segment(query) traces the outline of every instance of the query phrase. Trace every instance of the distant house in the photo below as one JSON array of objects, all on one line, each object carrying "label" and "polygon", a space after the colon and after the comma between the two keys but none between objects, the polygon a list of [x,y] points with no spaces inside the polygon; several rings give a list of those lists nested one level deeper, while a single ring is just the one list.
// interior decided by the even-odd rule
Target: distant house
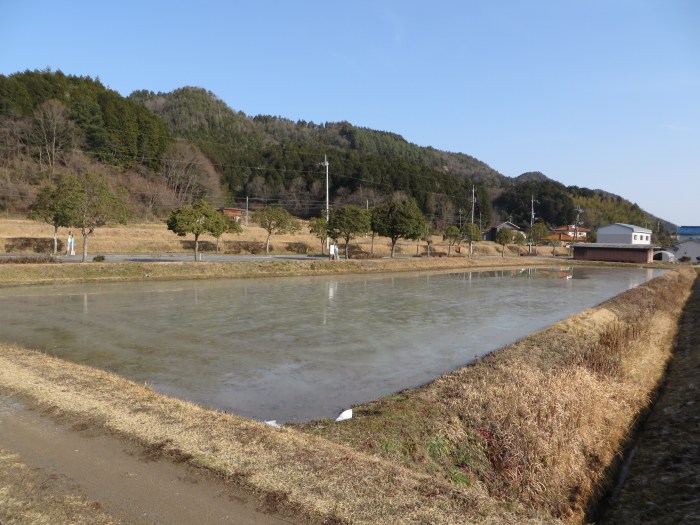
[{"label": "distant house", "polygon": [[232,208],[222,207],[217,210],[225,216],[232,217],[236,222],[240,222],[242,217],[244,216],[245,210],[237,208]]},{"label": "distant house", "polygon": [[564,225],[550,230],[551,235],[565,235],[569,236],[572,241],[575,237],[577,241],[586,239],[587,235],[590,230],[587,228],[580,226],[578,228],[574,225]]},{"label": "distant house", "polygon": [[617,223],[601,227],[597,231],[597,243],[574,243],[574,260],[581,260],[636,263],[651,263],[653,259],[653,247],[651,243],[651,230],[637,226],[621,223]]},{"label": "distant house", "polygon": [[700,244],[700,239],[692,239],[686,240],[664,248],[666,250],[672,252],[676,257],[676,261],[678,261],[684,257],[688,257],[689,261],[693,263],[697,263],[700,262]]},{"label": "distant house", "polygon": [[638,226],[621,223],[616,223],[597,228],[597,244],[619,244],[642,245],[651,245],[652,230]]},{"label": "distant house", "polygon": [[495,241],[497,232],[504,228],[508,228],[512,230],[514,235],[517,233],[523,235],[521,228],[509,221],[504,221],[490,228],[482,233],[482,239],[486,241]]},{"label": "distant house", "polygon": [[566,233],[552,233],[541,240],[547,242],[559,242],[562,244],[568,244],[574,241],[574,237]]},{"label": "distant house", "polygon": [[692,239],[700,239],[700,226],[680,226],[676,233],[676,238],[680,241],[684,241]]}]

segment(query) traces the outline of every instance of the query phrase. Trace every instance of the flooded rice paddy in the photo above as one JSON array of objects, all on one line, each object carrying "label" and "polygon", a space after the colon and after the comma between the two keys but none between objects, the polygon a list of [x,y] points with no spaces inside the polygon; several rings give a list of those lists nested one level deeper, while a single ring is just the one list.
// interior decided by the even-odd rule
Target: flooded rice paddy
[{"label": "flooded rice paddy", "polygon": [[261,420],[297,421],[336,416],[341,410],[405,388],[417,386],[515,340],[601,302],[662,273],[656,270],[608,268],[528,268],[519,270],[406,274],[271,278],[175,282],[88,284],[0,289],[0,339],[113,372],[179,398]]}]

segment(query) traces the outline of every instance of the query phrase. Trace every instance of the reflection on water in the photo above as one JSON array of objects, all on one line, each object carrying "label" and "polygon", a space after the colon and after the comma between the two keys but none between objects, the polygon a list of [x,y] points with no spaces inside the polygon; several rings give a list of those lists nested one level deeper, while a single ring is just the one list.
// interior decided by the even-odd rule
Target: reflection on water
[{"label": "reflection on water", "polygon": [[150,385],[160,391],[223,410],[263,420],[296,421],[335,416],[343,408],[406,388],[423,384],[486,353],[646,281],[660,272],[640,269],[567,268],[545,269],[531,269],[378,276],[342,276],[175,282],[100,284],[0,289],[0,339],[47,352],[69,360],[102,368]]}]

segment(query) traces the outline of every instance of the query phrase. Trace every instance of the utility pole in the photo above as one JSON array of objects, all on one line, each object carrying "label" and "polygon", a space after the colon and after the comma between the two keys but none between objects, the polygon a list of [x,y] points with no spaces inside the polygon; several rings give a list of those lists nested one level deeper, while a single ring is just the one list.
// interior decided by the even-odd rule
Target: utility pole
[{"label": "utility pole", "polygon": [[[324,153],[324,162],[320,164],[325,167],[326,171],[326,227],[328,227],[329,219],[329,164],[327,160],[327,157]],[[330,250],[330,241],[327,235],[326,242],[326,247]]]},{"label": "utility pole", "polygon": [[249,205],[249,198],[250,197],[246,196],[246,211],[245,222],[246,228],[248,225],[248,219],[249,213],[248,215]]},{"label": "utility pole", "polygon": [[327,156],[324,154],[324,162],[320,165],[325,166],[326,172],[326,221],[329,222],[329,164],[327,160]]},{"label": "utility pole", "polygon": [[461,232],[462,226],[462,215],[463,211],[461,208],[458,210],[459,220],[459,228]]},{"label": "utility pole", "polygon": [[474,221],[475,201],[475,188],[473,184],[472,187],[472,197],[471,216],[471,222],[473,225]]},{"label": "utility pole", "polygon": [[532,248],[532,234],[534,223],[534,216],[535,218],[534,209],[534,195],[532,195],[531,198],[531,211],[530,232],[530,237],[529,248],[528,253],[531,254]]},{"label": "utility pole", "polygon": [[574,239],[572,245],[572,254],[573,252],[573,247],[577,241],[578,233],[578,227],[580,214],[585,210],[579,208],[575,208],[576,213],[577,212],[575,225],[574,226]]}]

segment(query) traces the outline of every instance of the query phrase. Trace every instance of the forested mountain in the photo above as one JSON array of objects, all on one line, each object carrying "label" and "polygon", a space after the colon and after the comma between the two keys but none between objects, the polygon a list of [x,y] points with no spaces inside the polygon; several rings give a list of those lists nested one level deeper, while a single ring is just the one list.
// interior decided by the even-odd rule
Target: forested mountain
[{"label": "forested mountain", "polygon": [[3,142],[5,147],[23,148],[30,156],[37,157],[42,167],[47,166],[50,170],[58,162],[65,162],[65,157],[76,148],[87,152],[100,161],[124,168],[138,162],[157,171],[168,140],[168,133],[163,121],[142,106],[122,97],[117,93],[104,87],[99,81],[87,77],[67,76],[60,72],[53,73],[29,71],[8,77],[0,75],[0,116],[3,120]]},{"label": "forested mountain", "polygon": [[[232,109],[210,92],[189,86],[166,94],[139,90],[124,98],[95,79],[48,71],[30,71],[0,78],[0,209],[23,212],[41,187],[56,182],[56,178],[76,170],[99,170],[107,173],[114,186],[124,186],[131,195],[133,214],[161,216],[177,205],[205,197],[216,205],[240,205],[248,199],[252,208],[278,202],[297,215],[314,217],[325,207],[325,157],[328,161],[331,203],[370,206],[388,202],[398,196],[414,198],[438,229],[470,217],[473,187],[476,199],[475,218],[480,217],[484,227],[496,220],[509,218],[528,225],[534,196],[536,218],[551,224],[572,223],[577,206],[587,210],[581,220],[594,227],[604,222],[626,221],[644,225],[658,221],[627,201],[599,190],[564,186],[535,171],[515,178],[506,177],[467,154],[446,152],[409,143],[398,134],[353,126],[350,122],[317,123],[261,115],[252,117]],[[660,220],[659,225],[673,226]]]},{"label": "forested mountain", "polygon": [[229,194],[238,199],[249,197],[258,202],[280,202],[298,215],[315,215],[325,204],[325,172],[320,163],[327,157],[330,167],[330,191],[334,204],[351,203],[370,206],[387,201],[398,191],[414,198],[425,212],[443,222],[454,216],[460,208],[471,209],[471,184],[475,185],[477,213],[481,212],[486,217],[491,217],[491,199],[487,186],[499,186],[505,178],[485,164],[467,155],[447,153],[411,144],[397,134],[356,127],[347,122],[318,124],[304,121],[294,122],[279,117],[263,116],[250,117],[230,109],[213,94],[197,88],[183,88],[167,94],[142,91],[133,93],[129,98],[143,104],[163,119],[169,126],[173,136],[194,143],[213,160],[222,173],[222,179]]}]

